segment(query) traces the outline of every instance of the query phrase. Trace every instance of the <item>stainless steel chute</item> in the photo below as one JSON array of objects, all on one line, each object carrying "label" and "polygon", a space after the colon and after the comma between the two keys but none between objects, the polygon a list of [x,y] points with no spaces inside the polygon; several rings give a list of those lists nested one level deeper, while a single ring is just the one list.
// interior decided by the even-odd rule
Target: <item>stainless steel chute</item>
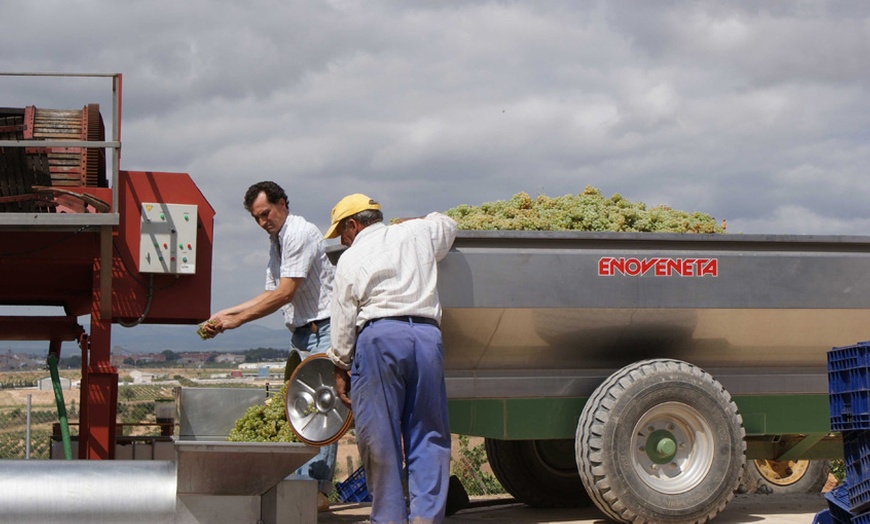
[{"label": "stainless steel chute", "polygon": [[315,446],[323,446],[338,441],[352,425],[352,412],[343,404],[338,396],[335,386],[334,366],[331,360],[324,354],[314,354],[302,361],[292,373],[286,392],[285,402],[287,418],[292,430],[302,442]]}]

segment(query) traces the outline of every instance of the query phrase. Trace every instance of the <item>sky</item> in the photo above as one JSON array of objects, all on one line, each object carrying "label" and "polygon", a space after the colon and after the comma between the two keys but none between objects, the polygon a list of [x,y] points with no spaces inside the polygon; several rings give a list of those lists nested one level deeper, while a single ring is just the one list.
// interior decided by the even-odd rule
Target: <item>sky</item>
[{"label": "sky", "polygon": [[[212,303],[215,310],[244,301],[262,290],[269,239],[240,205],[246,188],[254,182],[273,179],[288,191],[291,210],[326,230],[331,208],[344,195],[361,191],[381,202],[386,217],[415,216],[460,205],[507,199],[519,192],[557,196],[582,192],[587,185],[636,201],[705,213],[726,221],[730,233],[865,235],[870,225],[870,3],[862,1],[511,1],[473,2],[194,0],[133,2],[93,0],[0,0],[1,72],[123,73],[122,169],[189,173],[216,211]],[[107,79],[27,79],[0,77],[0,106],[73,109],[99,102],[105,120],[111,119],[111,82]],[[258,322],[268,327],[281,327],[279,313]]]}]

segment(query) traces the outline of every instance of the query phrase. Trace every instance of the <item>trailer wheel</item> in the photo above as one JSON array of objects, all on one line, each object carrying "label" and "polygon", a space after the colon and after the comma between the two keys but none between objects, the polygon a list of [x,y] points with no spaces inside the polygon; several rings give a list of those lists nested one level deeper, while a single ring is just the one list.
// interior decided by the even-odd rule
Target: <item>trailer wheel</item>
[{"label": "trailer wheel", "polygon": [[739,484],[745,463],[745,432],[740,415],[728,392],[708,374],[695,366],[678,360],[659,359],[641,361],[627,366],[613,374],[596,389],[585,405],[578,424],[575,445],[580,478],[594,503],[609,517],[618,522],[637,522],[700,523],[711,519],[725,508]]},{"label": "trailer wheel", "polygon": [[738,490],[739,493],[775,494],[793,494],[820,493],[827,481],[830,471],[830,462],[822,460],[776,461],[775,460],[749,460],[746,467],[746,472]]},{"label": "trailer wheel", "polygon": [[575,461],[573,444],[570,439],[556,440],[502,440],[485,438],[485,448],[488,460],[494,474],[506,491],[519,501],[534,507],[577,507],[590,505],[590,501],[580,480]]}]

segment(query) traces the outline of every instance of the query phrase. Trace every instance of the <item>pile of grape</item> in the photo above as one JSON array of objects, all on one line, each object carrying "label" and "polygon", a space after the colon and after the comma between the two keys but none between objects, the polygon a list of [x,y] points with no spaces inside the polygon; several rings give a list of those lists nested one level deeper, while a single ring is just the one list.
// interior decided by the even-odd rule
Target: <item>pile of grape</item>
[{"label": "pile of grape", "polygon": [[444,212],[459,223],[459,229],[470,230],[606,231],[629,232],[724,233],[724,227],[707,214],[699,212],[684,212],[662,205],[648,208],[643,202],[632,202],[617,194],[606,199],[598,189],[588,186],[579,195],[566,195],[554,198],[542,195],[534,199],[524,192],[518,193],[508,200],[484,203],[479,206],[461,205]]},{"label": "pile of grape", "polygon": [[247,409],[243,416],[236,421],[226,440],[236,442],[294,442],[299,441],[287,422],[285,407],[286,383],[277,396],[271,396],[262,404],[254,405]]}]

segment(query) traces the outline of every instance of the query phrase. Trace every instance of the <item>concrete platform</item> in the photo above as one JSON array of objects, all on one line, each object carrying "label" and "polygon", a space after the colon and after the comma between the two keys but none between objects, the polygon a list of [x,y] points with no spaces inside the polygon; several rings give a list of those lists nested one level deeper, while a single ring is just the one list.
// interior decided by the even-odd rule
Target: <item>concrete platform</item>
[{"label": "concrete platform", "polygon": [[[610,522],[594,507],[578,509],[535,509],[519,503],[509,497],[473,497],[469,507],[448,518],[445,522],[456,523],[506,522],[517,524],[604,524]],[[811,524],[817,512],[827,509],[826,499],[820,494],[807,495],[737,495],[720,515],[711,522],[715,524],[737,524],[756,523],[779,524]],[[345,524],[369,522],[370,504],[338,504],[332,506],[330,512],[318,513],[317,524]]]}]

